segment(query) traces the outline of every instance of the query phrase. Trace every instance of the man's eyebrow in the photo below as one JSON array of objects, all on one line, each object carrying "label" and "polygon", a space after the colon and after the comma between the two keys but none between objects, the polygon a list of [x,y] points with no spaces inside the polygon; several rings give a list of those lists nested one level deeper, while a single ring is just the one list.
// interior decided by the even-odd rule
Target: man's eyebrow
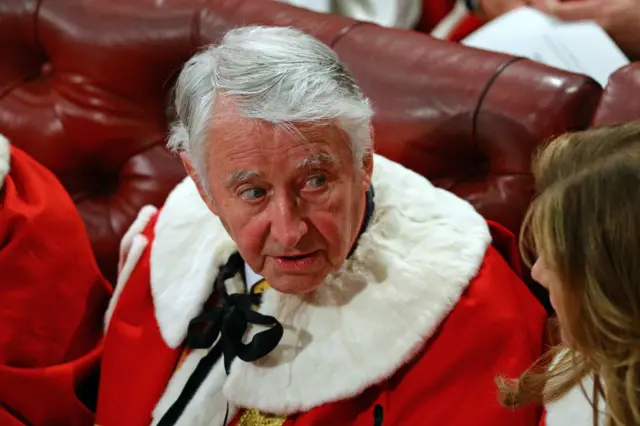
[{"label": "man's eyebrow", "polygon": [[310,155],[301,161],[301,162],[295,167],[299,169],[315,167],[326,165],[337,164],[338,160],[334,157],[327,153],[323,152],[317,152]]},{"label": "man's eyebrow", "polygon": [[227,181],[227,186],[231,187],[232,186],[251,180],[253,178],[260,176],[259,172],[251,170],[236,170]]}]

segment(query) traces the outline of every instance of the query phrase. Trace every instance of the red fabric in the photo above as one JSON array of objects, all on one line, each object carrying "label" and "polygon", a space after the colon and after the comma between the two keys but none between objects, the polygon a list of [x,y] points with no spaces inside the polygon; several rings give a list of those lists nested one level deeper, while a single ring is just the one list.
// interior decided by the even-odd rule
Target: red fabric
[{"label": "red fabric", "polygon": [[71,199],[52,173],[15,147],[11,147],[11,169],[0,192],[0,301],[0,425],[62,425],[69,426],[93,424],[93,413],[80,399],[95,399],[90,390],[84,390],[87,381],[97,372],[101,348],[102,318],[111,290],[98,269],[91,250],[85,228]]},{"label": "red fabric", "polygon": [[499,223],[492,221],[487,221],[491,234],[492,240],[492,244],[507,262],[511,269],[515,272],[518,277],[523,278],[523,265],[519,250],[517,238],[511,231]]},{"label": "red fabric", "polygon": [[418,24],[418,30],[427,33],[429,33],[453,10],[456,0],[422,0],[422,10],[421,17]]},{"label": "red fabric", "polygon": [[[537,426],[541,411],[535,405],[513,412],[499,406],[495,381],[497,375],[516,377],[541,355],[546,316],[544,311],[495,248],[491,247],[478,274],[444,323],[422,351],[407,365],[386,381],[370,388],[357,397],[321,406],[287,420],[286,426],[331,426],[336,425],[371,426],[373,422],[373,408],[379,403],[384,409],[384,425],[407,426],[426,424],[456,426],[481,425],[504,426]],[[140,426],[149,424],[152,409],[162,394],[179,356],[179,350],[171,350],[165,346],[155,321],[149,285],[149,246],[126,285],[111,321],[105,341],[105,351],[97,423],[103,426]],[[145,232],[146,237],[152,238],[153,221]],[[371,356],[384,356],[384,347]]]},{"label": "red fabric", "polygon": [[450,41],[459,42],[484,25],[486,22],[480,19],[473,14],[469,13],[465,18],[456,25],[449,34],[447,38]]},{"label": "red fabric", "polygon": [[[534,426],[538,424],[541,408],[533,405],[514,412],[501,407],[498,402],[495,377],[499,375],[514,377],[531,365],[541,354],[545,314],[526,288],[509,269],[498,252],[491,248],[478,275],[436,335],[413,361],[384,383],[372,387],[356,398],[322,406],[288,420],[284,426],[330,426],[335,425],[372,426],[374,406],[380,403],[384,412],[383,425],[406,426],[426,424],[454,426],[483,425],[500,426]],[[371,356],[384,356],[384,348],[378,353]]]},{"label": "red fabric", "polygon": [[[150,289],[150,246],[149,244],[128,280],[112,316],[106,337],[96,423],[103,426],[140,426],[150,424],[152,411],[170,378],[180,355],[181,349],[173,350],[167,347],[162,338],[156,322]],[[149,223],[143,234],[152,242],[157,215]]]}]

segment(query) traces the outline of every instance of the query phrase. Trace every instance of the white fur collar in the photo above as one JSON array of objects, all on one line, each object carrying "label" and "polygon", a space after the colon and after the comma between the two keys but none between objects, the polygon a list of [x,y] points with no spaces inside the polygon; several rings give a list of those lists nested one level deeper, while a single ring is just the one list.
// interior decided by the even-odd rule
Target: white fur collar
[{"label": "white fur collar", "polygon": [[[285,328],[283,340],[272,353],[255,363],[234,362],[229,377],[224,377],[218,365],[203,384],[180,420],[181,425],[209,425],[212,419],[223,420],[219,408],[227,398],[219,392],[223,384],[226,397],[235,405],[286,414],[306,410],[324,403],[352,396],[391,375],[420,349],[455,305],[461,294],[478,271],[490,241],[488,226],[482,217],[466,202],[446,191],[433,187],[426,179],[387,159],[376,155],[373,182],[375,193],[375,211],[368,230],[361,236],[357,248],[340,272],[330,275],[318,290],[307,296],[284,295],[272,290],[265,293],[260,311],[278,318]],[[186,179],[171,194],[158,218],[151,255],[151,285],[160,332],[168,345],[175,348],[184,340],[189,321],[197,315],[210,294],[215,273],[236,248],[219,221],[200,199],[194,184]],[[175,374],[154,413],[157,420],[175,400],[204,351],[194,351]]]},{"label": "white fur collar", "polygon": [[8,139],[1,134],[0,135],[0,188],[4,187],[3,186],[5,177],[7,176],[10,170],[10,143]]}]

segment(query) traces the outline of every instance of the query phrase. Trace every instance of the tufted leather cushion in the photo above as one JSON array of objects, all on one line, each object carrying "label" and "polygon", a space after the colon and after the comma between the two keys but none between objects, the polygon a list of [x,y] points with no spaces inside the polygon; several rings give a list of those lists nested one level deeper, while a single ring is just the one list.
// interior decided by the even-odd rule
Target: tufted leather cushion
[{"label": "tufted leather cushion", "polygon": [[400,30],[383,30],[372,25],[363,25],[355,28],[334,47],[355,75],[363,89],[372,99],[375,109],[376,151],[405,165],[427,177],[435,183],[469,200],[486,217],[502,224],[517,234],[525,210],[532,194],[532,179],[529,173],[531,153],[539,143],[570,129],[584,128],[588,125],[599,98],[601,90],[591,79],[551,69],[529,61],[471,49]]},{"label": "tufted leather cushion", "polygon": [[118,241],[142,204],[160,205],[171,188],[184,174],[180,163],[163,148],[167,128],[166,107],[172,85],[182,63],[202,45],[216,41],[230,28],[248,24],[289,25],[302,28],[336,49],[376,107],[375,125],[377,150],[470,200],[485,215],[516,231],[532,191],[529,156],[537,144],[564,131],[588,126],[602,90],[590,79],[505,56],[438,41],[417,32],[388,29],[336,16],[319,14],[267,0],[4,0],[0,4],[0,121],[0,131],[56,173],[74,199],[85,222],[101,269],[114,281]]},{"label": "tufted leather cushion", "polygon": [[615,124],[628,121],[640,120],[640,62],[634,62],[620,69],[613,74],[605,88],[603,96],[594,119],[594,125],[604,125]]},{"label": "tufted leather cushion", "polygon": [[[163,11],[142,13],[143,18],[133,16],[127,2],[42,1],[39,10],[34,9],[36,2],[26,3],[21,0],[3,0],[0,17],[0,41],[8,37],[12,50],[0,49],[0,131],[58,176],[76,203],[87,228],[101,269],[114,280],[118,241],[141,206],[147,203],[161,204],[167,192],[183,177],[182,166],[163,147],[166,132],[165,111],[170,76],[190,54],[189,35],[191,12],[178,10],[167,16]],[[135,10],[142,12],[140,4]],[[12,38],[21,42],[15,45]]]}]

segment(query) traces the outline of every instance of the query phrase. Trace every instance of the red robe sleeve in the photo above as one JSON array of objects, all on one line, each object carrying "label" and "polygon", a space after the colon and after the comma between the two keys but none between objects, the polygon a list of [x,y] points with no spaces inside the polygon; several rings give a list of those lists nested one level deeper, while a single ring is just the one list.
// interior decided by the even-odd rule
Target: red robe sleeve
[{"label": "red robe sleeve", "polygon": [[160,398],[175,369],[181,350],[169,348],[163,339],[156,321],[154,304],[150,286],[150,273],[151,251],[157,215],[149,216],[145,219],[136,220],[123,241],[125,246],[127,239],[142,238],[146,241],[141,245],[132,244],[128,253],[123,253],[123,257],[127,259],[120,274],[118,287],[107,315],[108,326],[105,338],[101,377],[96,419],[97,424],[105,426],[137,426],[151,424],[153,408]]},{"label": "red robe sleeve", "polygon": [[0,190],[0,298],[0,425],[93,425],[92,405],[95,404],[102,334],[102,318],[112,290],[97,267],[84,225],[71,199],[53,174],[16,147],[10,147],[10,169]]},{"label": "red robe sleeve", "polygon": [[544,409],[543,408],[542,413],[540,419],[539,425],[537,426],[546,426],[546,410]]},{"label": "red robe sleeve", "polygon": [[541,355],[546,318],[543,308],[495,249],[491,247],[478,274],[440,329],[420,355],[389,383],[390,403],[384,424],[398,425],[499,426],[537,426],[539,421],[541,408],[533,405],[512,412],[499,404],[496,376],[517,377]]}]

